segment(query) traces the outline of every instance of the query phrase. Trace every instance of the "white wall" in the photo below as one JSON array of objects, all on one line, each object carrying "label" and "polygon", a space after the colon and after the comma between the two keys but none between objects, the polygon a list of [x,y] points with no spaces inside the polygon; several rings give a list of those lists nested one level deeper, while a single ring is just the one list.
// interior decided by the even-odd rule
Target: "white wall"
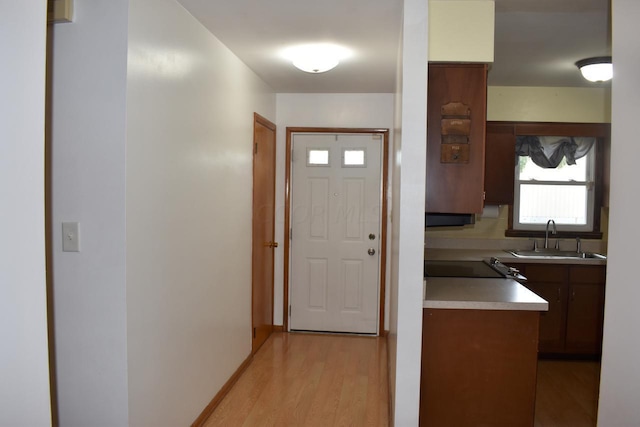
[{"label": "white wall", "polygon": [[3,2],[0,18],[0,54],[3,64],[0,68],[0,184],[0,225],[2,232],[0,243],[0,355],[0,426],[51,426],[51,410],[49,396],[49,375],[45,265],[44,165],[46,2]]},{"label": "white wall", "polygon": [[640,370],[637,363],[640,352],[640,337],[637,330],[640,323],[640,312],[636,303],[640,300],[640,287],[637,282],[637,247],[640,240],[640,228],[637,223],[640,210],[640,202],[638,198],[637,179],[633,174],[637,169],[638,162],[636,154],[638,129],[637,124],[640,113],[640,84],[637,77],[640,66],[640,44],[637,37],[640,18],[640,4],[635,0],[616,0],[612,5],[613,35],[614,79],[612,85],[612,114],[611,183],[607,278],[603,351],[598,421],[598,425],[608,427],[640,425],[640,407],[637,402],[640,395]]},{"label": "white wall", "polygon": [[421,357],[423,280],[423,248],[426,159],[426,132],[428,12],[427,3],[420,0],[405,0],[403,16],[402,56],[399,68],[398,96],[394,145],[393,191],[392,244],[391,269],[389,355],[392,408],[393,425],[400,427],[418,426],[419,416],[420,377]]},{"label": "white wall", "polygon": [[[167,426],[191,424],[249,353],[251,344],[251,191],[253,111],[275,120],[275,94],[175,1],[121,0],[109,2],[75,1],[74,23],[54,26],[52,147],[53,151],[53,239],[56,357],[60,425],[71,426]],[[61,221],[81,222],[81,253],[61,252]]]},{"label": "white wall", "polygon": [[130,426],[186,426],[193,421],[251,352],[251,260],[253,111],[275,121],[275,96],[265,84],[174,0],[131,0],[129,27],[129,55],[127,97],[126,194],[127,242],[127,309],[129,408]]},{"label": "white wall", "polygon": [[[389,140],[391,145],[393,138],[393,94],[277,94],[277,148],[276,201],[277,211],[275,232],[277,241],[282,242],[284,238],[284,202],[286,139],[286,127],[335,127],[358,128],[384,128],[390,131]],[[280,245],[275,254],[274,295],[274,324],[283,325],[283,249],[284,245]],[[388,297],[385,309],[385,329],[388,329]],[[386,281],[387,287],[386,294],[388,294],[388,287],[390,270],[388,267]]]},{"label": "white wall", "polygon": [[[126,65],[128,0],[97,2],[89,0],[76,0],[74,23],[53,25],[52,106],[52,175],[53,283],[57,392],[60,426],[112,426],[127,426],[126,300],[125,295],[125,149]],[[63,221],[80,221],[81,253],[62,252],[61,225]]]}]

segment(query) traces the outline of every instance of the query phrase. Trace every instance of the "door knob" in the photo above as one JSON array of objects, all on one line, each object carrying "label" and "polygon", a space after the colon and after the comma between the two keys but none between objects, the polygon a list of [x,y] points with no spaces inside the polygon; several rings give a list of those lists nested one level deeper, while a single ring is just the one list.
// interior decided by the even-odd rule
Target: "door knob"
[{"label": "door knob", "polygon": [[369,248],[367,252],[370,256],[374,256],[376,252],[374,248]]},{"label": "door knob", "polygon": [[265,242],[264,246],[267,247],[273,248],[277,248],[278,246],[278,242],[275,242],[271,241],[269,242]]}]

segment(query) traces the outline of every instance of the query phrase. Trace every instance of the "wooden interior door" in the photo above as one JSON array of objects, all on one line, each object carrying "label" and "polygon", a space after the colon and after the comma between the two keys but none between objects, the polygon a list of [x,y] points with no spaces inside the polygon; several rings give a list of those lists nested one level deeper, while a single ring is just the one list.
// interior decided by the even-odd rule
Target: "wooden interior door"
[{"label": "wooden interior door", "polygon": [[274,250],[278,245],[274,240],[275,188],[276,128],[274,124],[258,114],[254,114],[254,143],[253,166],[253,221],[252,244],[252,352],[255,353],[270,335],[273,329],[273,292],[274,270]]}]

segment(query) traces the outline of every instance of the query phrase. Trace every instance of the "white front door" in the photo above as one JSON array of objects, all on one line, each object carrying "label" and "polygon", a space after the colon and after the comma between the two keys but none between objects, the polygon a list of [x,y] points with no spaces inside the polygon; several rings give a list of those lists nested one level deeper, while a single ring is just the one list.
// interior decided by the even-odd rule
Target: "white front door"
[{"label": "white front door", "polygon": [[292,137],[291,220],[290,329],[334,332],[377,333],[379,302],[382,172],[381,163],[383,140],[381,134],[328,134],[294,133]]}]

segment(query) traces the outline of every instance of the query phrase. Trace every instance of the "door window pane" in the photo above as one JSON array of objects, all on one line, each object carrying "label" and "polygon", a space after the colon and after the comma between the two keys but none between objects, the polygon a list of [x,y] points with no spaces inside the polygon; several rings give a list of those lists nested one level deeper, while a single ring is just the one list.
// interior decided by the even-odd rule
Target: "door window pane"
[{"label": "door window pane", "polygon": [[307,149],[307,166],[329,166],[329,149]]},{"label": "door window pane", "polygon": [[364,149],[343,149],[342,162],[342,167],[366,167],[366,155]]}]

